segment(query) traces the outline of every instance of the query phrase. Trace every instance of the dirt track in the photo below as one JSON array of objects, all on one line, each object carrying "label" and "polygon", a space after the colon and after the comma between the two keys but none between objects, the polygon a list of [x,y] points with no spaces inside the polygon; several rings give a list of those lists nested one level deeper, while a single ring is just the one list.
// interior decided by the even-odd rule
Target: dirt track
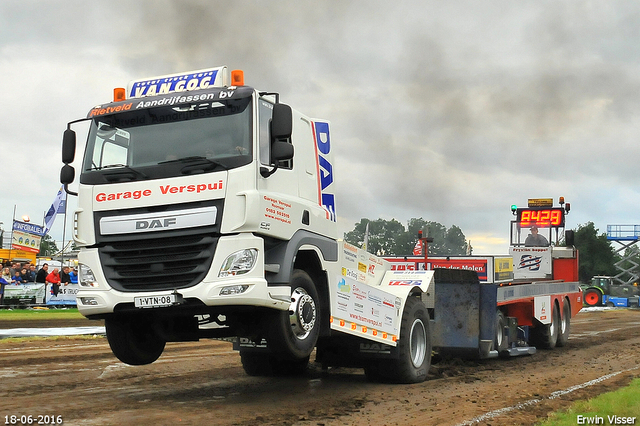
[{"label": "dirt track", "polygon": [[[640,311],[618,309],[596,312],[581,312],[572,322],[572,333],[568,347],[539,352],[532,356],[476,362],[450,361],[433,364],[428,381],[415,385],[391,385],[368,383],[362,371],[340,369],[323,372],[313,365],[304,378],[254,378],[244,374],[237,354],[227,342],[205,340],[197,343],[170,343],[161,358],[152,365],[133,367],[122,364],[112,356],[105,338],[53,341],[36,340],[28,342],[0,344],[1,365],[0,416],[13,415],[61,415],[65,425],[145,424],[164,425],[184,424],[243,425],[349,425],[353,424],[388,425],[458,425],[463,424],[500,425],[533,424],[559,408],[568,407],[571,401],[596,395],[627,384],[632,378],[640,376]],[[601,380],[589,386],[578,386],[597,379]]]}]

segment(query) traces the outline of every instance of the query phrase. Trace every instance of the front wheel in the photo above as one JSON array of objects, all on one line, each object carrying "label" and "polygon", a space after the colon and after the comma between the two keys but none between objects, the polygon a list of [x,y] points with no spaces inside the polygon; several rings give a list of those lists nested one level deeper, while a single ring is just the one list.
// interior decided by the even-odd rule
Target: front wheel
[{"label": "front wheel", "polygon": [[275,313],[271,318],[268,342],[270,348],[278,359],[302,360],[309,357],[315,347],[320,333],[321,315],[320,302],[317,290],[313,281],[305,271],[296,269],[292,274],[290,284],[292,290],[290,310]]},{"label": "front wheel", "polygon": [[114,355],[122,362],[131,365],[144,365],[152,363],[159,358],[164,349],[166,342],[160,338],[153,328],[150,320],[141,318],[107,318],[105,321],[106,335],[111,349]]}]

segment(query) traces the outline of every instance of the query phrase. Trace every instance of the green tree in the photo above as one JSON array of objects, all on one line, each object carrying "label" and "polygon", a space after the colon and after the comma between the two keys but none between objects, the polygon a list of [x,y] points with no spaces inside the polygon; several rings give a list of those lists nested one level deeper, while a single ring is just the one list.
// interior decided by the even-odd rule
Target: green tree
[{"label": "green tree", "polygon": [[345,234],[344,240],[352,244],[361,247],[364,241],[364,237],[367,225],[369,223],[368,251],[379,256],[395,256],[399,251],[398,242],[398,238],[406,232],[404,226],[399,222],[394,219],[389,221],[381,219],[373,221],[363,218],[360,222],[356,224],[353,230]]},{"label": "green tree", "polygon": [[52,237],[48,233],[41,239],[40,250],[37,256],[51,256],[58,252],[58,249],[56,244]]},{"label": "green tree", "polygon": [[414,247],[418,239],[418,233],[421,229],[424,235],[433,238],[433,242],[429,243],[429,255],[465,255],[467,243],[462,230],[454,225],[448,229],[438,222],[426,221],[422,218],[413,218],[408,221],[406,229],[401,223],[394,219],[388,221],[383,219],[372,221],[365,219],[356,224],[354,230],[344,234],[345,241],[357,246],[362,246],[367,223],[369,223],[368,251],[380,256],[407,256],[412,255]]},{"label": "green tree", "polygon": [[575,245],[579,252],[579,277],[580,281],[585,283],[589,282],[594,275],[610,275],[612,276],[616,274],[615,262],[619,260],[606,237],[606,233],[599,234],[599,230],[595,228],[593,222],[588,222],[587,224],[579,226],[575,233]]}]

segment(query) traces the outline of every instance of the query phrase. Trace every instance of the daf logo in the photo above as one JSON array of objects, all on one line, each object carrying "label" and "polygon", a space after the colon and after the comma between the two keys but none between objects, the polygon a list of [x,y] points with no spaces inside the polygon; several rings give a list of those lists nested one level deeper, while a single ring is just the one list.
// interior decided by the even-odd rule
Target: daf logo
[{"label": "daf logo", "polygon": [[136,230],[149,229],[162,228],[166,228],[176,224],[177,220],[174,216],[174,218],[166,218],[161,220],[157,219],[151,220],[142,220],[136,221]]}]

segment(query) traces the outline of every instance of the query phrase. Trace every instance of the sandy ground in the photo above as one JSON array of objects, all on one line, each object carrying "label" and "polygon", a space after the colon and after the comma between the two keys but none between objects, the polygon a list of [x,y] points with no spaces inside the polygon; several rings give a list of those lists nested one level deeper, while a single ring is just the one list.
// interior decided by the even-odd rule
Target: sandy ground
[{"label": "sandy ground", "polygon": [[[12,415],[32,417],[37,424],[38,416],[62,416],[65,425],[177,425],[429,425],[530,425],[546,418],[551,412],[568,407],[573,400],[588,398],[627,385],[632,378],[640,376],[640,310],[613,309],[579,314],[572,322],[572,334],[567,347],[538,352],[531,356],[473,362],[457,360],[441,361],[434,364],[427,382],[414,385],[396,385],[369,383],[359,369],[335,369],[324,372],[312,364],[305,376],[293,378],[258,378],[245,375],[238,355],[227,342],[207,340],[195,343],[169,343],[162,357],[151,365],[139,367],[126,366],[112,356],[105,338],[58,340],[38,340],[0,343],[0,421]],[[98,324],[81,320],[60,326],[84,326]],[[0,328],[9,326],[0,322]]]}]

